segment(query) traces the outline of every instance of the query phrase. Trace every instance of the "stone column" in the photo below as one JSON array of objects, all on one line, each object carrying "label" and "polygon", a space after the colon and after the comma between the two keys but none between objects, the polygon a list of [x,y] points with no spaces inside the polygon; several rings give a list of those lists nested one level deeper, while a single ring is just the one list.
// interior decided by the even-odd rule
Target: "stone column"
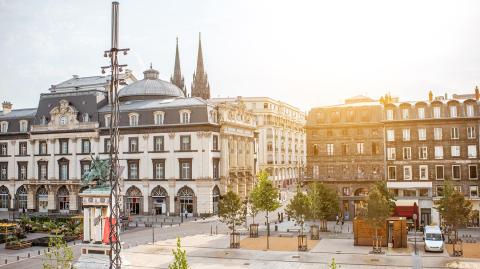
[{"label": "stone column", "polygon": [[26,186],[27,194],[27,210],[32,212],[35,211],[36,208],[35,201],[36,188],[35,190],[34,186],[28,185],[24,185]]},{"label": "stone column", "polygon": [[48,213],[56,211],[57,207],[56,190],[58,189],[55,187],[50,185],[46,185],[46,186],[48,193]]},{"label": "stone column", "polygon": [[53,180],[58,178],[58,170],[57,168],[58,166],[55,161],[55,157],[56,147],[55,148],[56,143],[56,139],[49,139],[47,143],[48,143],[47,148],[48,152],[50,156],[48,163],[48,179],[49,179]]},{"label": "stone column", "polygon": [[[77,155],[78,145],[77,141],[79,141],[79,139],[75,138],[73,138],[69,141],[71,141],[71,145],[68,146],[73,150],[70,152],[72,155],[72,160],[73,161],[69,162],[69,169],[71,169],[69,172],[69,179],[80,179],[80,178],[77,173],[79,173],[78,169],[79,163]],[[80,139],[80,143],[81,145],[81,141]]]}]

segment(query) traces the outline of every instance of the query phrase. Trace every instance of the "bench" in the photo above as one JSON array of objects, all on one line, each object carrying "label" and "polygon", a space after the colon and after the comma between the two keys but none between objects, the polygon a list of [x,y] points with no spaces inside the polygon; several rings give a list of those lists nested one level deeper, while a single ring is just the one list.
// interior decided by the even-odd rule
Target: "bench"
[{"label": "bench", "polygon": [[300,228],[289,228],[291,229],[287,229],[287,233],[290,232],[300,232]]},{"label": "bench", "polygon": [[293,237],[294,235],[290,233],[279,233],[279,237]]}]

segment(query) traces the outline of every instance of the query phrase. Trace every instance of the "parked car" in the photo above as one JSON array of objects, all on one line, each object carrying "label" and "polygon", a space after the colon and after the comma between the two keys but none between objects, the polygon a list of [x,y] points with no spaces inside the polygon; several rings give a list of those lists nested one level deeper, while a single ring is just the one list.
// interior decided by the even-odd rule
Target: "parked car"
[{"label": "parked car", "polygon": [[442,252],[444,251],[444,245],[443,238],[441,230],[439,226],[426,226],[424,230],[424,234],[425,252],[429,251]]}]

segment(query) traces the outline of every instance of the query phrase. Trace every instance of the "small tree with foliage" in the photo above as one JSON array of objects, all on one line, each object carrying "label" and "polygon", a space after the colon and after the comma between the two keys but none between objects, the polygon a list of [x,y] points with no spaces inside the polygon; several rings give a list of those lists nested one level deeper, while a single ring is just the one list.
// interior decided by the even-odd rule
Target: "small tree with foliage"
[{"label": "small tree with foliage", "polygon": [[[258,181],[253,191],[256,194],[252,196],[252,202],[256,208],[260,211],[266,211],[267,227],[269,227],[268,220],[268,213],[274,211],[280,207],[280,204],[278,200],[279,195],[279,191],[274,185],[272,181],[268,179],[268,173],[263,170],[257,175]],[[267,230],[267,250],[269,246],[269,233]]]},{"label": "small tree with foliage", "polygon": [[336,191],[334,189],[327,186],[322,183],[315,182],[308,188],[307,194],[311,202],[311,209],[309,218],[313,219],[315,221],[319,219],[321,224],[321,230],[327,230],[327,219],[337,214],[338,214],[339,208],[338,204],[339,202],[339,198]]},{"label": "small tree with foliage", "polygon": [[172,252],[174,256],[174,261],[168,267],[168,269],[186,269],[190,268],[187,261],[186,252],[187,251],[183,250],[182,251],[180,238],[177,238],[177,246],[176,250],[172,250]]},{"label": "small tree with foliage", "polygon": [[463,194],[454,189],[450,182],[447,182],[444,186],[443,195],[439,201],[436,209],[438,210],[444,221],[454,233],[455,239],[456,243],[458,239],[458,228],[461,226],[466,224],[472,211],[472,204],[470,201],[466,200]]},{"label": "small tree with foliage", "polygon": [[332,258],[332,260],[330,264],[328,264],[329,269],[339,269],[340,267],[341,266],[337,264],[334,258]]},{"label": "small tree with foliage", "polygon": [[71,249],[63,238],[57,235],[49,238],[49,247],[50,251],[45,251],[43,261],[43,269],[73,269],[73,261],[74,257],[72,249]]},{"label": "small tree with foliage", "polygon": [[289,216],[294,219],[297,224],[300,225],[301,229],[301,235],[303,235],[304,231],[304,225],[306,217],[310,214],[310,209],[311,203],[309,197],[303,193],[300,189],[297,189],[297,193],[295,195],[290,201],[286,208],[286,211]]},{"label": "small tree with foliage", "polygon": [[218,207],[218,214],[220,221],[226,224],[230,228],[234,234],[235,232],[235,226],[243,224],[245,220],[244,213],[244,206],[240,198],[237,194],[232,191],[228,191],[222,198],[219,202]]},{"label": "small tree with foliage", "polygon": [[374,245],[374,250],[376,246],[380,248],[381,245],[378,236],[378,229],[385,227],[387,218],[390,216],[392,211],[390,202],[379,187],[376,184],[369,193],[367,200],[366,221],[373,227],[375,232]]}]

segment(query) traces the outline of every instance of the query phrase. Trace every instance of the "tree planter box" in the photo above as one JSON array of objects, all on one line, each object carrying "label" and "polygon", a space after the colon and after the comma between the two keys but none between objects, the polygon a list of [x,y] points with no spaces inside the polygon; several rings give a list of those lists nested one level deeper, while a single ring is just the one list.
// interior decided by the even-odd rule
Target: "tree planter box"
[{"label": "tree planter box", "polygon": [[259,224],[250,224],[250,229],[249,234],[250,238],[258,238],[258,230]]},{"label": "tree planter box", "polygon": [[311,240],[319,240],[319,226],[317,225],[313,225],[311,226],[310,227],[310,232]]},{"label": "tree planter box", "polygon": [[298,251],[307,251],[307,235],[299,235],[298,238]]},{"label": "tree planter box", "polygon": [[20,242],[16,242],[6,243],[5,245],[5,249],[18,250],[28,248],[32,246],[32,242],[22,241]]},{"label": "tree planter box", "polygon": [[240,246],[240,234],[236,232],[235,233],[231,233],[230,236],[230,248],[239,248]]}]

